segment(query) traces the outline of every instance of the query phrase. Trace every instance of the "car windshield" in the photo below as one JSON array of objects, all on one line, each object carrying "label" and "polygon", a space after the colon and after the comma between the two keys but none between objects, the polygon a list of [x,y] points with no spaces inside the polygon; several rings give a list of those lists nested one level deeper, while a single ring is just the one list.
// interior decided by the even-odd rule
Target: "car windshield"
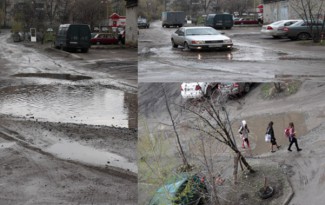
[{"label": "car windshield", "polygon": [[284,23],[286,21],[278,21],[271,24],[271,25],[275,26],[276,25],[280,25]]},{"label": "car windshield", "polygon": [[186,29],[186,34],[187,36],[192,35],[219,35],[220,33],[214,29],[212,28],[192,28],[190,29]]},{"label": "car windshield", "polygon": [[146,23],[148,21],[145,19],[138,19],[138,23]]}]

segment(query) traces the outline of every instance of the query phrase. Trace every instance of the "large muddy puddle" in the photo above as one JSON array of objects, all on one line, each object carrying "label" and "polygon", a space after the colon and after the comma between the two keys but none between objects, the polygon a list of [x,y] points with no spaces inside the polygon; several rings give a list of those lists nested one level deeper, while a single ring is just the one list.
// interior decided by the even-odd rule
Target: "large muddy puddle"
[{"label": "large muddy puddle", "polygon": [[96,87],[67,85],[46,86],[42,85],[30,85],[28,86],[20,86],[4,88],[0,90],[0,113],[21,117],[25,117],[32,120],[48,121],[53,122],[76,123],[81,124],[100,125],[122,127],[130,127],[134,126],[136,119],[129,117],[129,113],[134,112],[133,108],[131,108],[136,100],[136,95],[125,93],[122,91],[100,87]]},{"label": "large muddy puddle", "polygon": [[60,141],[62,142],[52,145],[44,150],[55,155],[60,158],[82,162],[88,164],[102,167],[107,166],[115,167],[137,173],[137,164],[132,162],[125,158],[116,154],[105,151],[98,150],[90,147],[84,146],[76,142]]}]

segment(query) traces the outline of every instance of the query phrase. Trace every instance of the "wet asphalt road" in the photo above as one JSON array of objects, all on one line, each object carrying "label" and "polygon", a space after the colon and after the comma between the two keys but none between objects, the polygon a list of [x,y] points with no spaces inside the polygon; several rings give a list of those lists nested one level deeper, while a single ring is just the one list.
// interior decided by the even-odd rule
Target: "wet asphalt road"
[{"label": "wet asphalt road", "polygon": [[302,80],[307,79],[317,81],[323,81],[325,78],[325,72],[324,68],[325,58],[324,47],[310,46],[304,45],[297,41],[292,41],[285,39],[275,39],[260,34],[260,27],[235,27],[230,30],[224,30],[225,34],[233,39],[234,47],[232,51],[189,51],[185,50],[181,47],[177,48],[172,48],[170,40],[170,35],[178,28],[161,28],[161,22],[153,22],[150,29],[141,29],[139,37],[139,49],[138,53],[139,57],[139,82],[164,82],[187,81],[272,81],[287,79],[298,79]]},{"label": "wet asphalt road", "polygon": [[134,49],[128,50],[91,49],[88,54],[80,53],[68,53],[51,49],[49,45],[40,46],[36,44],[20,43],[12,43],[8,33],[0,35],[1,45],[1,81],[0,98],[2,99],[0,103],[0,113],[8,115],[13,115],[17,117],[24,117],[33,118],[44,121],[79,123],[97,125],[125,127],[136,128],[136,106],[137,68],[136,53]]},{"label": "wet asphalt road", "polygon": [[[137,120],[137,55],[135,49],[116,48],[112,49],[90,49],[89,53],[68,53],[51,48],[51,44],[39,44],[27,42],[13,43],[8,31],[3,31],[0,36],[0,144],[1,159],[5,164],[0,165],[1,184],[0,199],[0,204],[72,204],[77,203],[102,204],[108,202],[114,204],[135,204],[137,200],[137,168],[136,164]],[[94,189],[101,180],[96,179],[106,179],[107,183],[101,187],[101,191]],[[62,198],[61,190],[66,188],[70,196],[66,198]],[[17,192],[20,188],[27,191],[17,196]],[[36,190],[44,190],[44,186],[47,191],[41,193]],[[58,170],[69,170],[67,174]],[[85,171],[82,167],[89,167]],[[30,163],[21,163],[22,160]],[[14,173],[6,170],[15,170]],[[21,153],[25,156],[23,160]]]}]

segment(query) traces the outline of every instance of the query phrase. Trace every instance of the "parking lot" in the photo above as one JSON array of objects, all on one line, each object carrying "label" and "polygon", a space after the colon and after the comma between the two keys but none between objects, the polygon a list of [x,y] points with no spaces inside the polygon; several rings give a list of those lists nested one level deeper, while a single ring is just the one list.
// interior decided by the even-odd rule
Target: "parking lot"
[{"label": "parking lot", "polygon": [[269,36],[265,36],[260,33],[261,27],[253,26],[238,26],[234,27],[230,30],[220,30],[233,39],[234,46],[232,51],[191,51],[185,50],[181,47],[177,48],[172,48],[170,36],[178,28],[162,28],[160,20],[152,23],[150,29],[141,29],[139,37],[139,81],[146,82],[150,82],[161,81],[165,82],[180,81],[227,81],[231,80],[236,81],[270,81],[286,79],[309,79],[317,81],[324,80],[323,66],[325,57],[324,51],[324,47],[313,46],[311,42],[292,41],[288,39],[275,39]]}]

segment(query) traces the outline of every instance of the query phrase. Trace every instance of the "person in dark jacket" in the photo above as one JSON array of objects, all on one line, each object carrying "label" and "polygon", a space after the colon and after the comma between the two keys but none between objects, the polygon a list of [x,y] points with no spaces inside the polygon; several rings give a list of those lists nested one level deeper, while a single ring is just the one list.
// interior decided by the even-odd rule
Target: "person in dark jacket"
[{"label": "person in dark jacket", "polygon": [[296,137],[296,135],[293,122],[290,122],[289,125],[289,140],[290,144],[288,148],[288,151],[292,152],[291,147],[294,142],[297,149],[298,152],[302,150],[302,149],[299,148],[298,143]]},{"label": "person in dark jacket", "polygon": [[272,153],[276,151],[273,150],[273,146],[276,145],[276,146],[279,151],[280,145],[277,144],[276,139],[274,134],[273,125],[273,121],[270,121],[267,128],[266,134],[269,134],[271,137],[270,144],[271,142],[271,151]]}]

